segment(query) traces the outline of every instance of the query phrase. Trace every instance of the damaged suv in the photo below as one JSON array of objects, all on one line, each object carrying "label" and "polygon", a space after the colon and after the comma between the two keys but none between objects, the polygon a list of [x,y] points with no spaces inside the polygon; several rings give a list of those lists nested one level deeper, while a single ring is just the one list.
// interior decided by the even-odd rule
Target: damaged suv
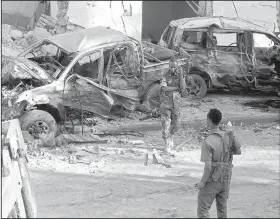
[{"label": "damaged suv", "polygon": [[[151,101],[159,86],[159,81],[163,73],[168,70],[168,63],[171,57],[180,53],[146,42],[141,43],[136,40],[125,35],[118,31],[104,27],[97,27],[54,36],[42,40],[29,47],[16,57],[2,57],[2,119],[19,118],[23,130],[26,130],[36,138],[40,133],[57,132],[57,125],[66,119],[66,108],[76,109],[93,113],[103,117],[110,118],[114,109],[123,108],[134,110],[143,104],[151,108],[153,105]],[[189,58],[179,58],[179,64],[185,68],[187,74]]]},{"label": "damaged suv", "polygon": [[181,49],[190,54],[192,61],[189,73],[196,82],[197,86],[196,96],[200,98],[204,97],[209,89],[227,89],[234,90],[249,89],[276,92],[280,92],[280,39],[273,34],[262,27],[247,21],[236,18],[216,17],[201,17],[197,18],[186,18],[172,21],[164,31],[158,44],[164,47],[177,51]]}]

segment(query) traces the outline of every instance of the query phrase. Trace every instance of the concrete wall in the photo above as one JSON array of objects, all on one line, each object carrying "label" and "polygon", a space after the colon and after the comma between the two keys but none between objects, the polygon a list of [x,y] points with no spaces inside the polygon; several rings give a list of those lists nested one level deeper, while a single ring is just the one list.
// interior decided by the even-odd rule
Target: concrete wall
[{"label": "concrete wall", "polygon": [[[239,17],[247,20],[267,28],[271,31],[278,30],[277,19],[276,1],[234,1]],[[232,1],[214,1],[213,4],[214,12],[214,16],[218,16],[237,17]]]},{"label": "concrete wall", "polygon": [[185,1],[143,1],[143,6],[142,29],[142,35],[143,39],[149,37],[149,35],[153,35],[157,41],[160,37],[164,30],[171,21],[177,19],[189,17],[195,17],[197,16]]},{"label": "concrete wall", "polygon": [[38,19],[45,9],[45,5],[43,3],[39,3],[39,1],[2,1],[2,24],[8,24],[18,26],[27,27],[29,24],[31,28],[32,28],[34,24]]},{"label": "concrete wall", "polygon": [[[142,19],[142,1],[123,1],[124,8],[129,11],[131,4],[132,12],[132,16],[124,16],[124,10],[121,1],[111,1],[111,5],[109,1],[69,1],[69,8],[67,13],[70,22],[77,24],[86,28],[97,26],[107,26],[125,33],[129,36],[133,37],[139,40],[141,39]],[[56,17],[57,11],[57,1],[51,1],[51,16]]]}]

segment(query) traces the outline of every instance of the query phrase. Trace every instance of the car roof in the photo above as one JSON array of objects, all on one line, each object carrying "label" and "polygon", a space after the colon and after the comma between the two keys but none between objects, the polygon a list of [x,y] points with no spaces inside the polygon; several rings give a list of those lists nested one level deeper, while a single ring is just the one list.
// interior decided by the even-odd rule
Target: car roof
[{"label": "car roof", "polygon": [[63,49],[67,52],[69,53],[73,53],[85,50],[95,46],[117,42],[121,42],[129,40],[131,40],[131,38],[130,38],[119,31],[109,28],[101,26],[97,26],[99,27],[95,27],[77,31],[69,32],[70,33],[61,34],[49,37],[47,40],[58,46]]},{"label": "car roof", "polygon": [[255,31],[265,33],[274,34],[263,27],[253,23],[249,21],[238,18],[225,17],[219,16],[216,16],[212,17],[201,17],[185,18],[171,21],[170,24],[172,26],[176,26],[180,29],[204,28],[213,27],[222,29],[235,30],[244,30]]}]

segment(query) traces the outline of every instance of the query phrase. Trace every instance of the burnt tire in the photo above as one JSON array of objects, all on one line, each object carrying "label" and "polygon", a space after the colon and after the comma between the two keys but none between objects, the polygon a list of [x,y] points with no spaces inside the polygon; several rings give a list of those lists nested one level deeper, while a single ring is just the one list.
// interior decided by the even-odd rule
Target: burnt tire
[{"label": "burnt tire", "polygon": [[161,85],[157,83],[155,83],[151,85],[146,92],[143,102],[148,108],[150,110],[152,110],[160,106],[160,95]]},{"label": "burnt tire", "polygon": [[[191,94],[191,96],[195,98],[200,99],[206,96],[207,92],[208,88],[207,90],[207,85],[205,80],[199,75],[195,74],[190,74],[190,75],[193,79],[195,83],[198,87],[195,93],[196,94]],[[191,91],[192,93],[192,90]]]},{"label": "burnt tire", "polygon": [[[30,128],[36,126],[41,129],[44,127],[41,133],[47,133],[54,132],[55,137],[57,133],[57,124],[53,116],[49,113],[45,111],[41,110],[33,110],[27,112],[19,118],[20,123],[21,125],[21,129],[30,133],[34,138],[38,139],[39,137],[38,135],[40,131],[34,133],[34,132],[30,131],[34,129],[35,128]],[[47,125],[47,129],[44,128],[46,127]]]}]

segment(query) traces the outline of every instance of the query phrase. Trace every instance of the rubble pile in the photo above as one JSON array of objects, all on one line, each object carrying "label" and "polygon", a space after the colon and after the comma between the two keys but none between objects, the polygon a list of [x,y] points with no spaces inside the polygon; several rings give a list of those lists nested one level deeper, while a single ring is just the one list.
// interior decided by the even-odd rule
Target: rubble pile
[{"label": "rubble pile", "polygon": [[[5,24],[2,25],[2,54],[8,56],[15,56],[17,55],[29,46],[35,43],[40,40],[57,34],[56,30],[57,26],[57,20],[53,17],[42,14],[37,23],[34,30],[29,31],[24,29],[20,30],[16,27],[11,25]],[[67,28],[66,32],[75,31],[79,30],[84,29],[83,27],[76,25],[72,23],[68,22],[67,24]]]}]

